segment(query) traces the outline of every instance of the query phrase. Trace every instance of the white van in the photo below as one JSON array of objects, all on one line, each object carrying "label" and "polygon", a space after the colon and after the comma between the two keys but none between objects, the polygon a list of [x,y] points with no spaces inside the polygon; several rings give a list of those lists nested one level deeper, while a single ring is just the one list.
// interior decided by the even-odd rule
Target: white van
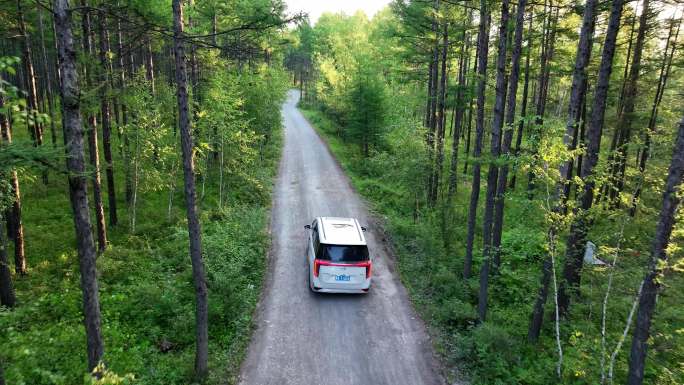
[{"label": "white van", "polygon": [[370,290],[371,280],[372,263],[364,235],[366,229],[359,224],[358,220],[351,218],[325,217],[316,217],[312,224],[304,227],[309,230],[307,253],[309,268],[309,285],[312,291],[316,292],[337,293],[366,293]]}]

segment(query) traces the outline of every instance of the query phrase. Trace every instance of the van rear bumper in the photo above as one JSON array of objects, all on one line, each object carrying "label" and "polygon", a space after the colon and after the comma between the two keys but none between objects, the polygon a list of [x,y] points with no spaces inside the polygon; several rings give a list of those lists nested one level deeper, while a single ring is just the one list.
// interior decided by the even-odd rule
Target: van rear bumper
[{"label": "van rear bumper", "polygon": [[326,293],[367,293],[371,286],[371,279],[368,279],[364,282],[360,284],[356,284],[352,285],[344,284],[326,283],[321,280],[315,277],[312,281],[312,287],[313,291],[317,292]]},{"label": "van rear bumper", "polygon": [[351,294],[364,294],[368,293],[370,288],[364,289],[348,289],[326,288],[318,288],[314,287],[314,291],[320,293],[330,293]]}]

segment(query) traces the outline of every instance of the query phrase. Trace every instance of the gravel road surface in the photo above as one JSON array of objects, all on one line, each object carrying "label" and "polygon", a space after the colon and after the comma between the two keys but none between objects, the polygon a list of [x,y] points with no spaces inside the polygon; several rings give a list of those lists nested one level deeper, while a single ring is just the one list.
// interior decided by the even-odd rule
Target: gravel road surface
[{"label": "gravel road surface", "polygon": [[[274,191],[271,225],[272,243],[270,266],[266,279],[263,297],[258,307],[257,326],[241,370],[239,383],[246,385],[421,385],[444,384],[424,325],[415,313],[400,282],[378,232],[373,228],[368,210],[325,145],[296,107],[299,93],[291,90],[283,107],[285,133],[283,154]],[[304,225],[311,223],[315,216],[357,217],[362,224],[370,227],[366,235],[373,260],[373,284],[369,294],[361,295],[318,294],[310,292],[307,281],[306,240],[307,234]]]}]

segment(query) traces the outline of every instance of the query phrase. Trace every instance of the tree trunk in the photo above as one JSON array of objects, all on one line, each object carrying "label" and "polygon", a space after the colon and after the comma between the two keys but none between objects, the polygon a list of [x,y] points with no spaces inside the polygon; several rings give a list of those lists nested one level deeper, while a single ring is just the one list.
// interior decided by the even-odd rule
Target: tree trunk
[{"label": "tree trunk", "polygon": [[[574,150],[577,144],[578,136],[578,126],[581,116],[582,102],[587,84],[587,76],[586,69],[590,60],[594,33],[596,0],[587,0],[585,7],[573,74],[566,126],[563,141],[568,151]],[[556,201],[553,211],[557,213],[565,212],[565,204],[570,185],[568,183],[575,160],[571,159],[560,165],[560,179],[556,187]],[[569,238],[580,236],[585,238],[585,232],[579,231],[571,234]],[[554,223],[549,230],[553,235],[557,230]],[[566,310],[565,303],[560,301],[561,305],[559,310]],[[562,282],[559,289],[563,292],[566,283]],[[541,308],[533,311],[543,311],[544,303],[540,303]],[[533,315],[533,322],[537,321],[536,316]]]},{"label": "tree trunk", "polygon": [[429,128],[430,122],[431,110],[432,90],[432,86],[433,80],[432,82],[433,70],[434,62],[431,60],[428,65],[428,76],[427,87],[428,85],[426,96],[426,101],[424,121],[423,123],[426,128]]},{"label": "tree trunk", "polygon": [[14,169],[10,174],[10,180],[11,190],[14,196],[12,208],[9,213],[12,217],[13,238],[14,244],[14,250],[15,272],[20,275],[27,275],[27,265],[25,251],[24,228],[22,218],[22,203],[17,172]]},{"label": "tree trunk", "polygon": [[534,305],[530,323],[528,330],[528,342],[533,343],[538,340],[543,323],[544,307],[547,299],[550,280],[552,271],[550,259],[545,259],[543,264],[540,288]]},{"label": "tree trunk", "polygon": [[625,87],[625,94],[622,112],[619,117],[616,128],[619,132],[619,139],[617,145],[617,151],[616,165],[614,169],[615,174],[614,178],[615,184],[611,197],[614,199],[613,204],[617,205],[617,198],[619,193],[623,190],[625,177],[626,160],[627,146],[631,140],[632,132],[632,123],[635,118],[634,112],[636,100],[638,92],[638,83],[641,67],[641,58],[646,36],[647,30],[649,26],[650,7],[650,0],[643,0],[637,36],[634,48],[634,54],[630,70],[628,81]]},{"label": "tree trunk", "polygon": [[206,280],[202,258],[200,225],[196,205],[196,196],[193,145],[193,141],[191,136],[185,55],[183,43],[183,8],[181,0],[173,0],[174,28],[174,42],[176,73],[177,93],[182,154],[183,158],[184,184],[190,246],[190,255],[192,263],[193,278],[196,292],[196,341],[195,374],[200,379],[206,376],[208,369],[208,309]]},{"label": "tree trunk", "polygon": [[[464,151],[465,160],[464,163],[463,173],[467,174],[469,162],[469,158],[471,143],[472,116],[473,114],[473,99],[469,92],[468,105],[468,122],[466,138],[466,143]],[[477,73],[479,53],[479,46],[476,45],[475,61],[473,59],[473,68],[472,73],[475,74]],[[479,33],[476,41],[479,43]]]},{"label": "tree trunk", "polygon": [[681,202],[681,186],[684,180],[684,116],[679,124],[678,134],[668,174],[666,181],[662,207],[660,213],[652,248],[651,260],[649,266],[649,270],[644,279],[632,342],[630,357],[627,384],[632,385],[639,385],[643,384],[644,370],[652,317],[655,310],[657,296],[662,284],[661,278],[668,259],[667,250],[674,224],[678,206]]},{"label": "tree trunk", "polygon": [[[593,42],[595,19],[596,0],[587,0],[585,4],[582,25],[578,45],[573,73],[566,123],[566,128],[563,140],[566,150],[570,151],[575,150],[577,144],[578,134],[578,129],[581,117],[581,109],[587,82],[587,73],[586,69],[590,61]],[[561,180],[558,184],[556,193],[558,200],[556,211],[560,212],[564,211],[564,204],[569,186],[574,159],[571,159],[561,164],[560,171]]]},{"label": "tree trunk", "polygon": [[[557,27],[559,9],[557,6],[555,15],[546,20],[546,28],[544,28],[544,37],[542,43],[541,63],[540,76],[538,86],[536,104],[536,110],[535,129],[539,130],[544,121],[550,75],[550,67],[549,63],[553,56],[556,42],[555,36]],[[534,179],[534,175],[531,170],[528,174],[528,184],[527,188],[528,194],[528,198],[532,199],[535,186]],[[533,153],[534,163],[538,158],[538,152],[534,148]],[[552,11],[549,7],[549,13]]]},{"label": "tree trunk", "polygon": [[[128,130],[126,129],[123,133],[123,147],[122,151],[124,160],[125,197],[126,203],[131,204],[133,193],[131,171],[130,141],[129,139]],[[126,77],[127,67],[124,54],[123,39],[123,33],[121,25],[121,21],[117,19],[117,54],[119,61],[120,82],[119,86],[121,91],[125,93],[126,83]],[[121,103],[122,122],[126,127],[128,123],[128,113],[126,103]],[[129,67],[131,70],[133,66],[131,61]],[[126,55],[130,60],[131,56]]]},{"label": "tree trunk", "polygon": [[9,308],[14,307],[16,303],[16,299],[12,281],[10,266],[7,251],[7,241],[5,237],[5,232],[1,230],[4,224],[1,212],[0,214],[0,305],[5,306]]},{"label": "tree trunk", "polygon": [[429,110],[427,139],[428,165],[427,201],[429,206],[433,206],[432,195],[434,181],[432,171],[434,159],[435,137],[435,133],[437,126],[437,95],[439,91],[439,53],[438,24],[436,19],[436,15],[439,9],[439,0],[434,0],[433,9],[435,14],[432,19],[432,30],[435,36],[433,50],[432,49],[431,83],[429,98],[430,107]]},{"label": "tree trunk", "polygon": [[[582,103],[581,122],[580,127],[580,131],[578,145],[581,149],[585,147],[586,126],[587,114],[587,99],[586,94],[589,92],[590,88],[589,84],[587,84],[584,97]],[[584,153],[580,153],[577,158],[576,175],[582,175],[583,154]],[[577,190],[575,194],[577,195]]]},{"label": "tree trunk", "polygon": [[98,16],[100,27],[99,27],[101,74],[101,93],[100,91],[102,125],[103,145],[107,183],[110,226],[116,226],[118,222],[116,196],[112,154],[111,147],[111,119],[109,98],[111,81],[109,77],[111,65],[111,61],[109,57],[110,48],[106,21],[106,17],[103,11],[100,11]]},{"label": "tree trunk", "polygon": [[477,100],[476,132],[475,145],[473,151],[473,175],[467,225],[468,227],[466,245],[466,252],[463,275],[466,279],[470,278],[472,269],[472,257],[476,223],[477,207],[479,201],[481,170],[480,159],[482,148],[484,132],[486,73],[488,56],[489,30],[489,26],[491,19],[486,0],[480,0],[480,10],[478,38],[478,77]]},{"label": "tree trunk", "polygon": [[151,39],[149,35],[146,35],[145,44],[145,57],[146,79],[150,84],[151,92],[154,96],[156,93],[155,87],[154,64],[153,55],[151,43]]},{"label": "tree trunk", "polygon": [[463,91],[466,86],[466,76],[468,65],[467,60],[470,50],[470,34],[465,29],[471,25],[471,13],[469,13],[467,24],[464,27],[464,41],[459,60],[458,84],[453,115],[454,121],[454,126],[452,134],[452,147],[449,178],[448,195],[448,199],[450,208],[457,189],[458,159],[459,144],[462,133],[463,119],[465,110],[464,106],[465,102],[463,98]]},{"label": "tree trunk", "polygon": [[501,132],[504,118],[506,95],[506,64],[508,35],[509,0],[502,0],[501,15],[499,30],[498,49],[496,65],[497,69],[493,123],[490,140],[490,161],[487,179],[487,187],[483,225],[483,260],[480,272],[480,281],[478,307],[479,322],[485,322],[488,308],[488,297],[489,275],[492,252],[492,238],[494,207],[498,177],[498,167],[495,162],[500,155],[501,145]]},{"label": "tree trunk", "polygon": [[432,189],[430,193],[430,201],[434,205],[437,200],[443,165],[444,157],[445,116],[445,102],[447,82],[447,67],[448,37],[448,23],[444,22],[442,35],[443,41],[441,52],[441,75],[439,89],[437,124],[436,160],[433,172],[432,183]]},{"label": "tree trunk", "polygon": [[76,66],[76,54],[73,40],[71,22],[71,11],[66,0],[54,0],[54,13],[60,69],[62,80],[62,91],[65,143],[66,141],[66,163],[68,172],[70,199],[73,212],[80,269],[83,300],[84,321],[87,343],[88,369],[92,371],[101,360],[104,349],[100,326],[100,312],[96,265],[96,256],[90,221],[87,192],[86,162],[84,152],[84,131],[81,123],[80,104],[80,96]]},{"label": "tree trunk", "polygon": [[[630,32],[628,40],[628,46],[627,51],[625,57],[625,64],[622,77],[621,87],[617,104],[617,111],[618,119],[622,112],[625,92],[625,88],[627,83],[630,65],[630,61],[632,57],[633,39],[635,31],[636,31],[635,26],[637,18],[636,14],[632,15],[630,25]],[[639,1],[638,0],[634,7],[638,6]],[[615,133],[619,132],[616,129]]]},{"label": "tree trunk", "polygon": [[587,130],[587,145],[580,177],[585,183],[584,188],[577,198],[581,205],[575,212],[566,244],[566,255],[562,283],[559,293],[559,306],[561,315],[567,314],[571,294],[575,292],[579,286],[588,224],[586,214],[592,206],[595,182],[593,172],[598,160],[604,116],[617,36],[619,29],[624,0],[613,0],[611,7],[610,15],[602,52],[602,56],[594,95],[592,111]]},{"label": "tree trunk", "polygon": [[[527,47],[525,69],[523,85],[523,90],[520,122],[518,124],[515,148],[513,153],[515,158],[519,156],[521,144],[522,144],[523,130],[526,124],[525,120],[527,112],[529,85],[530,61],[532,46],[532,29],[533,13],[530,11],[528,26],[528,32]],[[516,185],[517,173],[514,167],[514,171],[510,183],[510,188],[514,189]]]},{"label": "tree trunk", "polygon": [[36,146],[42,145],[43,141],[43,130],[42,125],[37,122],[38,115],[39,111],[36,82],[30,38],[26,30],[21,2],[23,0],[17,0],[17,7],[19,31],[23,45],[23,60],[26,73],[26,86],[28,101],[29,112],[32,117],[28,119],[29,125],[29,131],[31,138]]},{"label": "tree trunk", "polygon": [[45,38],[43,16],[43,10],[38,8],[39,22],[39,26],[41,41],[41,51],[43,63],[43,69],[45,76],[45,89],[48,105],[48,110],[50,118],[50,125],[51,141],[53,146],[56,146],[57,137],[55,125],[54,103],[52,86],[51,69],[48,64],[49,62],[45,42]]},{"label": "tree trunk", "polygon": [[[10,170],[9,175],[10,185],[12,197],[12,207],[7,210],[7,226],[8,234],[14,242],[14,252],[15,272],[20,275],[27,275],[27,266],[25,253],[24,236],[24,231],[22,219],[22,206],[19,182],[16,170]],[[4,114],[0,113],[0,135],[2,140],[10,144],[12,143],[12,129],[8,117]],[[4,108],[4,95],[0,94],[0,109]],[[5,231],[0,227],[0,232]]]},{"label": "tree trunk", "polygon": [[[98,252],[102,252],[106,249],[107,241],[107,236],[104,211],[101,188],[101,178],[99,160],[98,138],[97,129],[97,119],[95,115],[90,114],[87,118],[89,128],[87,132],[88,138],[89,159],[92,167],[92,178],[97,237],[98,241]],[[92,45],[92,41],[90,19],[90,12],[85,10],[82,17],[83,43],[83,49],[86,54],[90,56],[94,54]],[[86,87],[92,84],[91,75],[92,69],[86,64],[84,70]],[[85,1],[82,1],[82,7],[86,5]]]},{"label": "tree trunk", "polygon": [[[519,0],[516,12],[516,26],[514,36],[511,61],[511,71],[508,85],[507,102],[508,105],[505,116],[505,129],[501,149],[501,154],[508,157],[513,136],[513,126],[515,117],[516,101],[520,68],[520,61],[525,10],[527,0]],[[504,196],[506,189],[508,178],[508,161],[500,167],[498,178],[495,201],[492,243],[494,256],[493,261],[496,270],[500,267],[500,250],[503,226],[504,214]]]},{"label": "tree trunk", "polygon": [[[196,52],[196,47],[194,43],[190,42],[190,54],[191,76],[191,84],[194,95],[199,96],[197,89],[199,78],[199,70]],[[193,21],[192,17],[188,17],[188,29],[192,31],[194,27]],[[188,3],[189,6],[194,6],[194,0],[189,0]]]},{"label": "tree trunk", "polygon": [[[660,105],[668,79],[672,63],[677,44],[681,23],[681,18],[678,24],[677,29],[672,40],[672,32],[675,20],[673,19],[670,26],[660,70],[657,89],[652,106],[647,128],[644,133],[645,141],[644,146],[638,159],[638,164],[640,176],[643,180],[647,161],[650,155],[651,136],[655,133],[655,129]],[[636,212],[636,208],[642,189],[641,183],[639,183],[632,198],[632,202],[629,214],[633,217]],[[667,49],[671,47],[669,54]]]}]

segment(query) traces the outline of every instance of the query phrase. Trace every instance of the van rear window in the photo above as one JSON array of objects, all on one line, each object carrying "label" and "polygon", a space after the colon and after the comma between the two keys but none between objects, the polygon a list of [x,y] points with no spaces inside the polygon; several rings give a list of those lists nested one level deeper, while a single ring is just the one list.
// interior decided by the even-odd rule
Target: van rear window
[{"label": "van rear window", "polygon": [[369,254],[367,246],[363,245],[337,245],[321,244],[319,249],[318,258],[324,260],[335,262],[357,262],[369,260]]}]

